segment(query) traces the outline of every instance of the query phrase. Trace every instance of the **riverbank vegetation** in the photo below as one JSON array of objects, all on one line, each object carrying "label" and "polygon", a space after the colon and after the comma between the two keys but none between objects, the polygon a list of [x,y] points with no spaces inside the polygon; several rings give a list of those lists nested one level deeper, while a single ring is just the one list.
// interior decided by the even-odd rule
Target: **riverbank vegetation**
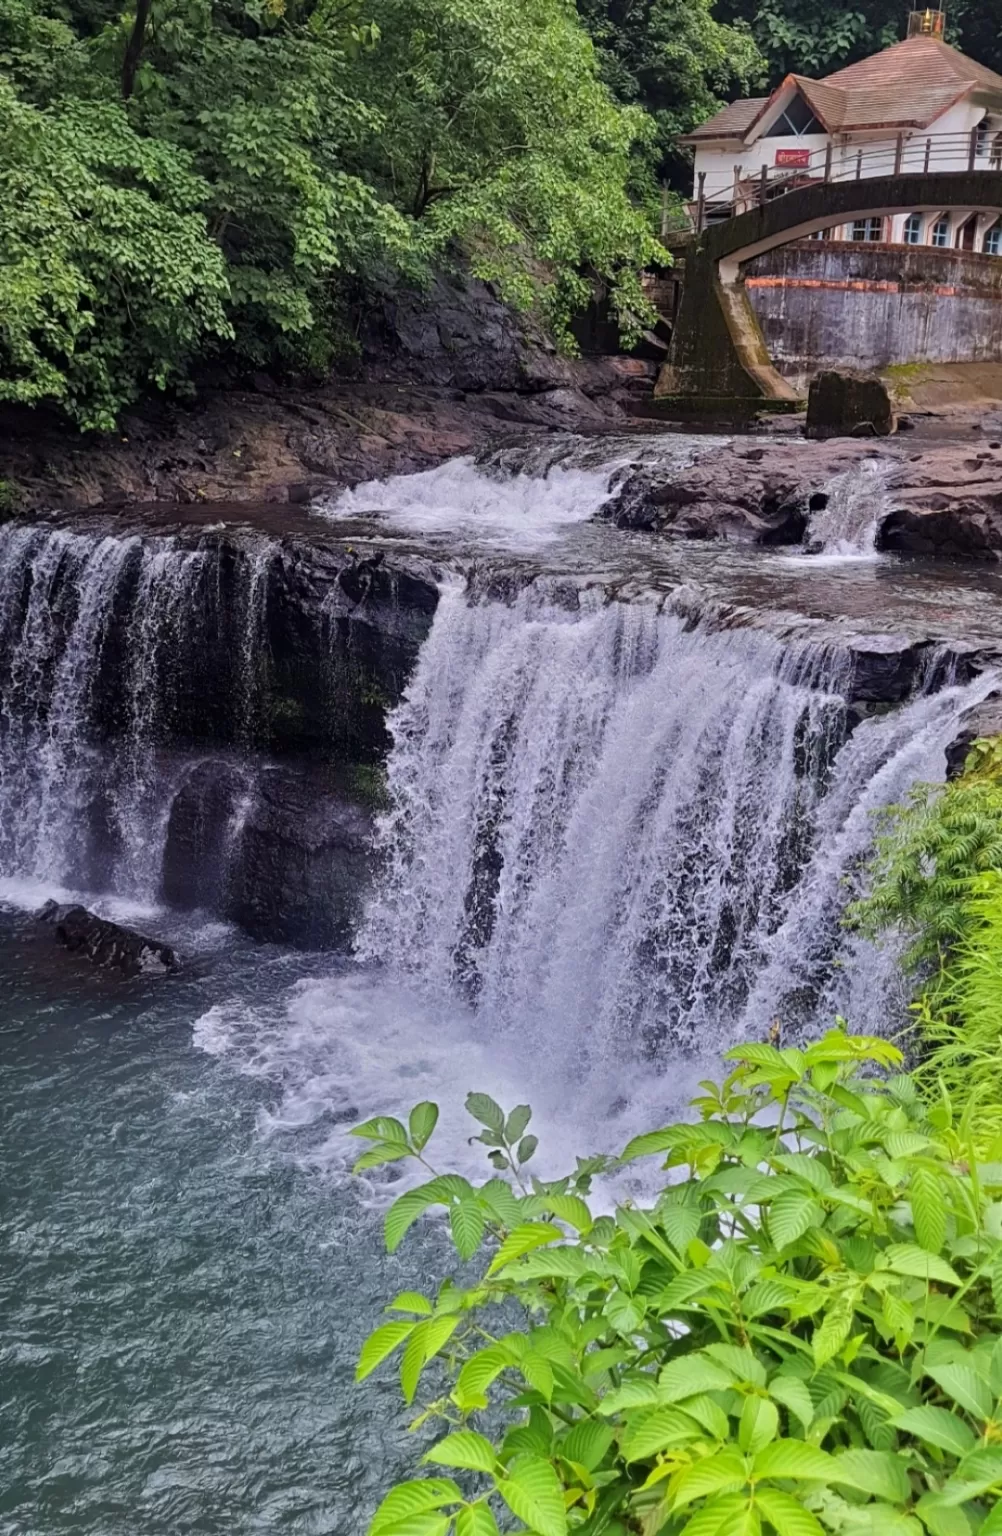
[{"label": "riverbank vegetation", "polygon": [[144,388],[182,388],[198,365],[215,357],[237,368],[286,367],[322,372],[347,343],[348,295],[376,279],[414,279],[458,255],[516,304],[534,307],[559,335],[597,277],[607,284],[626,337],[649,317],[637,275],[659,253],[636,171],[656,127],[637,105],[622,105],[605,88],[592,42],[567,0],[477,0],[193,0],[143,0],[125,16],[107,0],[0,0],[0,390],[0,400],[59,406],[79,427],[107,429]]},{"label": "riverbank vegetation", "polygon": [[996,737],[974,743],[960,776],[947,784],[918,786],[905,806],[888,810],[870,869],[871,892],[850,911],[849,920],[875,940],[891,932],[903,941],[902,963],[914,987],[916,1081],[933,1096],[942,1082],[956,1104],[967,1109],[980,1149],[994,1160],[1002,1157],[1002,741]]},{"label": "riverbank vegetation", "polygon": [[359,1378],[394,1362],[421,1436],[418,1475],[390,1489],[372,1520],[369,1536],[491,1536],[512,1526],[543,1536],[756,1536],[864,1532],[874,1536],[993,1536],[1002,1531],[1002,1169],[977,1165],[968,1122],[944,1092],[929,1104],[892,1044],[834,1032],[804,1050],[761,1044],[733,1049],[726,1081],[704,1083],[697,1119],[638,1136],[625,1150],[616,1170],[655,1157],[665,1170],[654,1198],[624,1201],[610,1216],[588,1204],[592,1179],[610,1165],[594,1158],[557,1183],[530,1179],[526,1167],[535,1150],[526,1106],[506,1114],[483,1094],[467,1100],[496,1172],[480,1185],[432,1166],[436,1106],[417,1105],[408,1124],[384,1116],[353,1129],[370,1144],[357,1168],[417,1158],[433,1178],[401,1196],[386,1214],[386,1245],[394,1251],[424,1212],[444,1207],[459,1260],[483,1255],[477,1280],[447,1276],[435,1290],[399,1295],[362,1350]]}]

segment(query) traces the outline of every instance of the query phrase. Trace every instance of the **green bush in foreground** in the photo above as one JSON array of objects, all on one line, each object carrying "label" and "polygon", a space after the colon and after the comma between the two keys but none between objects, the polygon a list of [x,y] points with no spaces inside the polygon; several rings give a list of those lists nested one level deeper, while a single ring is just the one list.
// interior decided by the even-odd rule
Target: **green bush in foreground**
[{"label": "green bush in foreground", "polygon": [[[892,1044],[835,1032],[805,1050],[752,1043],[727,1053],[736,1064],[724,1084],[704,1083],[697,1121],[654,1131],[630,1142],[617,1165],[656,1155],[673,1174],[650,1207],[624,1203],[611,1215],[593,1216],[585,1197],[606,1159],[579,1160],[576,1173],[553,1184],[527,1179],[524,1166],[535,1149],[525,1105],[507,1115],[484,1094],[468,1098],[497,1174],[479,1186],[448,1172],[402,1195],[386,1214],[386,1241],[391,1252],[425,1211],[444,1205],[458,1256],[465,1261],[486,1248],[482,1279],[466,1287],[446,1277],[434,1297],[403,1293],[364,1346],[357,1373],[361,1380],[397,1352],[404,1399],[423,1398],[415,1426],[436,1423],[445,1433],[422,1457],[430,1472],[388,1492],[368,1529],[375,1536],[492,1536],[501,1523],[541,1535],[638,1536],[818,1536],[824,1530],[878,1536],[998,1536],[1002,1521],[1002,1166],[979,1166],[948,1099],[927,1107],[908,1075],[875,1076],[901,1063]],[[410,1157],[425,1164],[438,1108],[425,1102],[403,1123],[381,1116],[352,1130],[372,1143],[357,1168]]]}]

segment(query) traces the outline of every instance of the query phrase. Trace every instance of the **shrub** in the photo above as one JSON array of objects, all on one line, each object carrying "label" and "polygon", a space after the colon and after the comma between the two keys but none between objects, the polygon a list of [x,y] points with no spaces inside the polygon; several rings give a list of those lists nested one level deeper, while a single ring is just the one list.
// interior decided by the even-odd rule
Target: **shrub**
[{"label": "shrub", "polygon": [[1002,761],[999,737],[975,741],[967,757],[962,777],[946,785],[918,785],[907,804],[884,812],[884,825],[870,867],[871,894],[850,909],[848,921],[875,939],[889,930],[905,938],[903,963],[916,979],[916,1041],[919,1057],[915,1080],[923,1091],[935,1094],[941,1080],[958,1107],[971,1106],[976,1143],[987,1156],[996,1156],[994,1145],[1002,1135],[1002,865]]},{"label": "shrub", "polygon": [[556,1183],[526,1178],[534,1147],[526,1105],[506,1114],[484,1094],[468,1098],[496,1173],[479,1186],[454,1173],[435,1174],[427,1159],[437,1106],[418,1104],[408,1124],[382,1116],[352,1130],[372,1143],[357,1168],[415,1157],[435,1176],[398,1198],[385,1217],[390,1251],[425,1212],[444,1206],[459,1259],[484,1253],[481,1277],[469,1286],[447,1276],[434,1295],[400,1294],[361,1351],[360,1380],[397,1354],[404,1400],[422,1402],[415,1424],[444,1430],[421,1458],[431,1472],[392,1487],[371,1522],[370,1536],[492,1536],[501,1522],[544,1536],[758,1536],[819,1536],[825,1531],[891,1536],[995,1536],[1002,1531],[1002,1170],[974,1163],[966,1124],[946,1098],[928,1108],[908,1075],[876,1076],[901,1064],[894,1045],[835,1031],[804,1050],[762,1044],[737,1047],[725,1082],[702,1084],[698,1120],[638,1136],[615,1166],[656,1155],[670,1174],[651,1205],[623,1202],[612,1215],[594,1215],[588,1201],[592,1179],[611,1162],[592,1158]]}]

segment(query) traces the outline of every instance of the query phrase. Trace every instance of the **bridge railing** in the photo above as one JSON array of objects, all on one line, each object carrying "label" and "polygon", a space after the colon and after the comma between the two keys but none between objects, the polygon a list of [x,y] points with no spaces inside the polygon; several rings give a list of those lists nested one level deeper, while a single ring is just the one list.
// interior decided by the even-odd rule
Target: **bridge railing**
[{"label": "bridge railing", "polygon": [[987,132],[977,127],[968,132],[899,136],[867,146],[832,145],[816,151],[780,151],[797,157],[796,164],[775,165],[735,163],[733,180],[727,188],[705,196],[702,177],[692,211],[697,232],[709,223],[740,214],[794,190],[819,182],[846,181],[880,176],[982,170],[1002,170],[1002,132]]}]

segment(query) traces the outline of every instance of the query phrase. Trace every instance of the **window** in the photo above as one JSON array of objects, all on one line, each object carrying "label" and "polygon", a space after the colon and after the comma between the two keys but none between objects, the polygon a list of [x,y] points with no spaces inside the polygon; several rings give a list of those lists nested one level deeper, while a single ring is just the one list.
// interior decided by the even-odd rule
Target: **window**
[{"label": "window", "polygon": [[797,137],[809,134],[825,134],[825,130],[804,98],[797,93],[779,118],[767,131],[766,137]]},{"label": "window", "polygon": [[949,242],[949,221],[947,217],[941,217],[932,225],[930,244],[936,247],[947,247]]},{"label": "window", "polygon": [[982,248],[984,253],[995,256],[1002,254],[1002,224],[997,223],[984,232]]},{"label": "window", "polygon": [[883,228],[883,220],[879,217],[870,217],[854,221],[851,230],[851,240],[856,241],[868,241],[874,242],[882,240]]},{"label": "window", "polygon": [[916,213],[912,213],[906,218],[903,228],[903,235],[904,243],[912,245],[920,244],[922,239],[922,216]]}]

